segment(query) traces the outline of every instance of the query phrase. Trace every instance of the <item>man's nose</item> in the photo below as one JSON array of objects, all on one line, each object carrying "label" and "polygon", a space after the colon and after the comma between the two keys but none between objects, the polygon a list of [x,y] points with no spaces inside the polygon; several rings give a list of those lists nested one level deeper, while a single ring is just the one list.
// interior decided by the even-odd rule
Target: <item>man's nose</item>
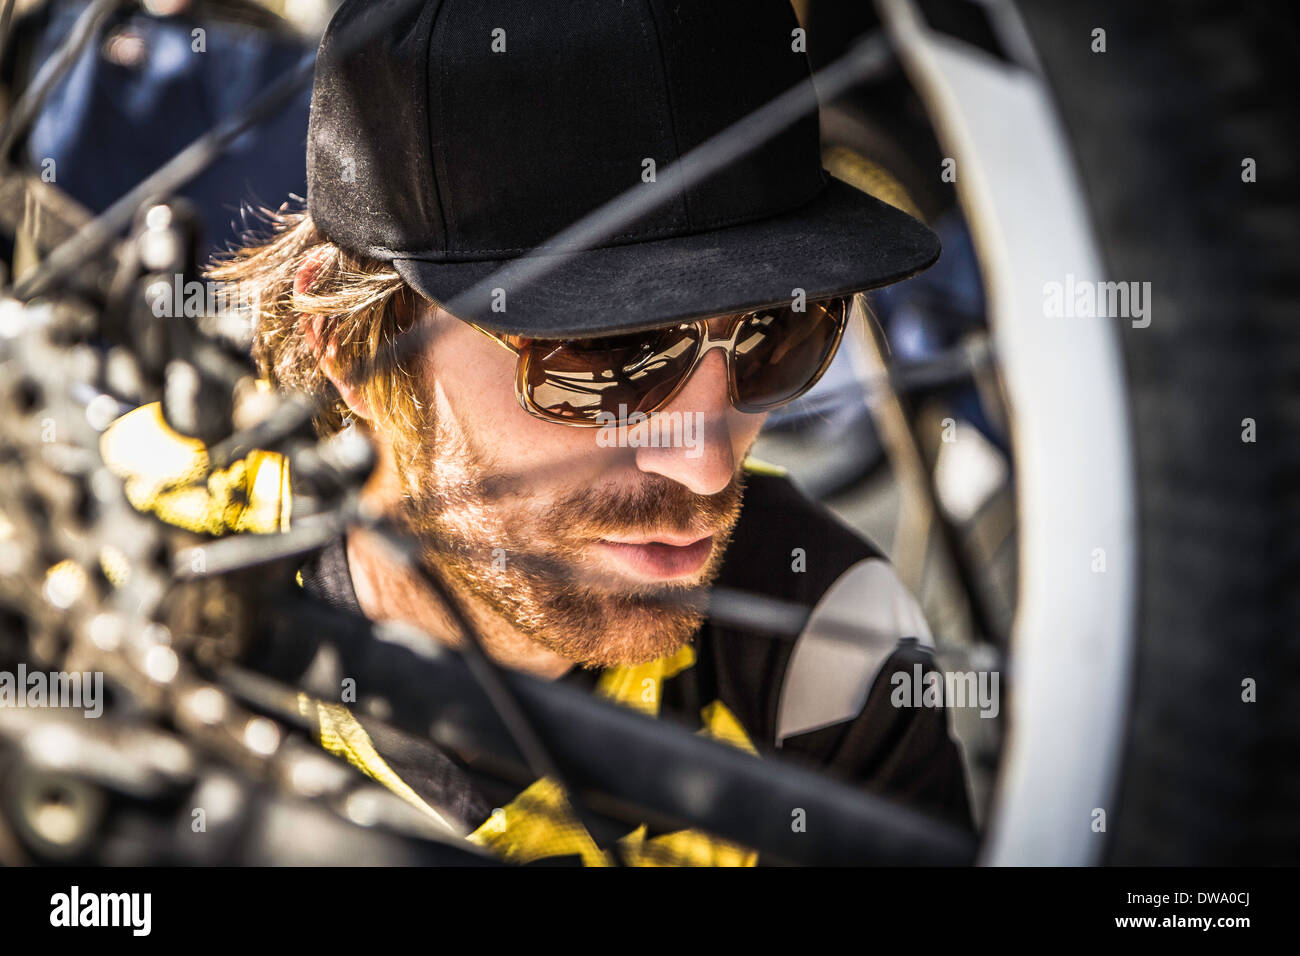
[{"label": "man's nose", "polygon": [[[721,350],[715,349],[709,352],[673,400],[655,415],[659,420],[656,447],[643,442],[637,449],[635,462],[640,470],[660,474],[677,482],[699,495],[714,495],[726,489],[735,475],[736,463],[730,424],[731,408],[728,393],[726,362]],[[651,422],[637,426],[644,433],[638,438],[645,439],[656,435]]]}]

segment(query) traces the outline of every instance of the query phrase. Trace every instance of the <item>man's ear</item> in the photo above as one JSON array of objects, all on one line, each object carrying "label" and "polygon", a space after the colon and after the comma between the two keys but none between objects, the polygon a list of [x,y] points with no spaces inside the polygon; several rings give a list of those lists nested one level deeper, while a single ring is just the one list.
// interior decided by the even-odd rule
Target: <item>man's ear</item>
[{"label": "man's ear", "polygon": [[[322,342],[323,316],[303,314],[299,316],[299,325],[316,356],[322,370],[348,406],[354,417],[367,421],[373,421],[368,405],[359,390],[348,383],[338,368],[336,358],[336,344],[332,341]],[[331,250],[322,249],[307,256],[300,265],[295,275],[293,289],[295,296],[308,293],[325,266]]]}]

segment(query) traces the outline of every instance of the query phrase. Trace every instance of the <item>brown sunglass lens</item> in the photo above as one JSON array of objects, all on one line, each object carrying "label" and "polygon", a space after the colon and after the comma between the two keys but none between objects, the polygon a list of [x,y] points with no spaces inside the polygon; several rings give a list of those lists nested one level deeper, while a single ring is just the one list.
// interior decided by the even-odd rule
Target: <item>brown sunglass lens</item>
[{"label": "brown sunglass lens", "polygon": [[810,305],[806,311],[796,311],[788,307],[765,310],[747,318],[737,335],[735,366],[737,395],[742,409],[755,411],[774,407],[796,397],[812,384],[823,370],[838,340],[847,308],[847,300],[837,299]]},{"label": "brown sunglass lens", "polygon": [[699,332],[690,324],[654,332],[555,342],[534,341],[529,350],[525,367],[526,395],[536,407],[557,419],[594,422],[602,412],[616,416],[620,424],[627,412],[652,410],[669,395],[693,360]]}]

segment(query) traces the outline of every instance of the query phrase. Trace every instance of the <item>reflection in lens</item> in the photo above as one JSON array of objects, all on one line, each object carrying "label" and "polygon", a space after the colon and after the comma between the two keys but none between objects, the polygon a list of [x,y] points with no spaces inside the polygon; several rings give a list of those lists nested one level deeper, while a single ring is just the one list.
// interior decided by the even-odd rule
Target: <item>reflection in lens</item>
[{"label": "reflection in lens", "polygon": [[770,408],[794,398],[810,386],[826,365],[837,342],[847,307],[846,299],[835,299],[811,304],[805,313],[787,307],[765,310],[748,318],[738,333],[735,360],[736,385],[740,404],[748,410]]},{"label": "reflection in lens", "polygon": [[656,332],[597,338],[534,343],[525,366],[526,394],[536,407],[557,418],[578,421],[596,421],[599,411],[618,416],[621,405],[630,412],[652,410],[671,393],[694,357],[698,333],[693,325],[682,325]]}]

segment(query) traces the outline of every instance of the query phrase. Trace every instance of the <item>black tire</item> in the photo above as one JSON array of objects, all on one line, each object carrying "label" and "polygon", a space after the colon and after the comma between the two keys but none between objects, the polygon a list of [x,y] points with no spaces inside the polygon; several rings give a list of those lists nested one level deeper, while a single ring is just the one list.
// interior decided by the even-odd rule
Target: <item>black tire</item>
[{"label": "black tire", "polygon": [[[1297,9],[1292,3],[1108,2],[1019,5],[1057,99],[1077,159],[1110,279],[1152,282],[1151,326],[1122,329],[1136,445],[1140,570],[1136,658],[1123,771],[1109,825],[1107,860],[1117,864],[1271,864],[1300,862],[1300,444],[1300,320],[1297,269],[1300,259],[1300,201],[1297,196],[1294,72],[1300,48]],[[1256,160],[1258,182],[1242,182],[1245,158]],[[1106,30],[1106,53],[1091,52],[1095,28]],[[1243,442],[1243,419],[1255,419],[1257,441]],[[1257,703],[1243,702],[1243,680],[1257,684]]]}]

